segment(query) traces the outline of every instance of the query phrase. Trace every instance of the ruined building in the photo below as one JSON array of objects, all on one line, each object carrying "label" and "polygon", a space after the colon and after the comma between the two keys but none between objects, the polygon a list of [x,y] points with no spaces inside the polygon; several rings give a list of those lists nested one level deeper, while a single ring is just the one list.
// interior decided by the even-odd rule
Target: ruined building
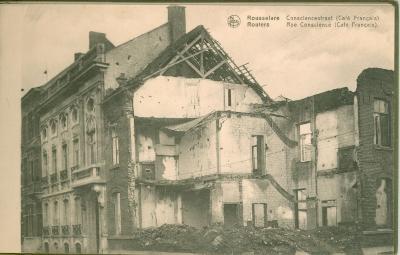
[{"label": "ruined building", "polygon": [[131,248],[129,240],[136,229],[172,224],[186,224],[199,227],[214,223],[303,228],[362,222],[372,236],[379,227],[391,232],[391,194],[393,162],[392,126],[393,71],[366,68],[359,76],[357,89],[354,93],[345,88],[329,91],[300,100],[272,100],[244,65],[238,66],[202,25],[186,33],[184,7],[168,7],[168,22],[119,46],[114,46],[103,33],[89,32],[89,52],[75,54],[75,61],[45,84],[28,92],[22,99],[22,227],[24,251],[92,253]]}]

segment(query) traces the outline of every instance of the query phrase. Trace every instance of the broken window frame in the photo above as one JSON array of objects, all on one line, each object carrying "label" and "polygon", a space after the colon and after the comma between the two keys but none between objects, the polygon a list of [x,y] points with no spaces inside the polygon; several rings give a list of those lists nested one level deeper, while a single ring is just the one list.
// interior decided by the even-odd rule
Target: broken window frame
[{"label": "broken window frame", "polygon": [[[300,229],[300,213],[305,213],[306,215],[306,226],[307,224],[307,201],[306,189],[304,188],[300,188],[302,189],[295,189],[294,192],[296,201],[295,206],[295,227],[296,229]],[[298,195],[301,194],[301,196]]]},{"label": "broken window frame", "polygon": [[263,174],[265,171],[266,166],[265,165],[266,161],[265,156],[265,139],[263,135],[252,135],[251,140],[252,145],[251,148],[252,169],[253,174],[254,173]]},{"label": "broken window frame", "polygon": [[[337,226],[338,222],[337,217],[337,205],[336,200],[325,200],[321,201],[321,212],[322,222],[322,226]],[[329,224],[328,217],[328,209],[331,209],[329,208],[334,208],[335,210],[335,219],[334,224]]]},{"label": "broken window frame", "polygon": [[[377,98],[374,98],[373,108],[374,110],[373,116],[374,120],[374,144],[379,146],[386,147],[390,147],[391,145],[391,139],[390,114],[389,103],[385,100]],[[383,131],[385,127],[384,125],[386,125],[386,135]]]},{"label": "broken window frame", "polygon": [[[298,126],[299,140],[300,158],[300,162],[307,162],[311,161],[312,143],[312,134],[311,123],[309,122],[303,122],[305,123],[300,123]],[[307,125],[310,127],[305,131],[303,131],[302,127],[306,126]]]},{"label": "broken window frame", "polygon": [[114,193],[113,194],[113,203],[114,221],[114,228],[115,226],[114,233],[116,235],[121,235],[122,233],[121,214],[121,194],[120,192],[116,192]]},{"label": "broken window frame", "polygon": [[111,133],[112,141],[112,159],[113,165],[119,165],[119,138],[117,132],[116,127],[112,127]]}]

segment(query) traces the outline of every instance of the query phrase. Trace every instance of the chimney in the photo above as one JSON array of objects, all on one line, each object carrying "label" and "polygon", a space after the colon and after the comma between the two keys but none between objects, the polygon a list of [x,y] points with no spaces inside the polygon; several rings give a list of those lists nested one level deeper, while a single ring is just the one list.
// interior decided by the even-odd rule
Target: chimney
[{"label": "chimney", "polygon": [[170,32],[171,40],[173,42],[180,38],[182,35],[186,34],[186,26],[185,11],[185,7],[181,6],[177,6],[176,5],[172,6],[168,6],[168,20]]},{"label": "chimney", "polygon": [[75,53],[74,56],[74,61],[78,60],[83,54],[84,56],[84,53],[78,52],[79,53]]},{"label": "chimney", "polygon": [[92,31],[90,31],[89,34],[89,49],[91,49],[97,44],[101,43],[105,43],[107,41],[105,33],[96,32]]}]

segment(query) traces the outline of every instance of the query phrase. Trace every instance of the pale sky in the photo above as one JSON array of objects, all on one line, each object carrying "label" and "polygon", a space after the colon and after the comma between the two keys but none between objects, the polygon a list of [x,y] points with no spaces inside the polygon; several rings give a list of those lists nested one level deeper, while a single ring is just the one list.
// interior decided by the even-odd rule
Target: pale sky
[{"label": "pale sky", "polygon": [[[354,91],[357,77],[362,70],[369,67],[379,67],[394,70],[394,8],[390,5],[320,5],[306,6],[287,4],[277,6],[271,5],[234,6],[186,5],[187,31],[202,23],[239,65],[249,62],[249,66],[258,81],[273,98],[281,94],[292,99],[302,98],[316,93],[345,86]],[[0,232],[0,252],[18,252],[20,248],[19,234],[20,190],[20,97],[31,87],[42,85],[47,80],[42,71],[48,69],[48,80],[73,62],[74,52],[86,52],[88,48],[88,31],[104,32],[114,44],[118,45],[167,22],[167,11],[165,5],[149,5],[143,6],[116,4],[88,4],[84,5],[72,4],[1,4],[0,9],[0,124],[0,139],[3,143],[0,148],[0,199],[2,206],[0,213],[0,226],[8,231]],[[378,29],[362,29],[352,28],[333,29],[286,28],[286,15],[344,15],[379,16]],[[279,22],[271,22],[270,28],[250,28],[246,26],[246,15],[259,16],[280,16]],[[227,24],[227,17],[233,14],[238,15],[243,21],[238,28],[230,28]]]},{"label": "pale sky", "polygon": [[[362,70],[368,67],[394,68],[394,8],[390,5],[365,5],[295,6],[286,4],[281,6],[267,5],[250,6],[230,5],[221,6],[199,5],[186,5],[187,32],[201,24],[205,26],[214,38],[218,40],[238,65],[249,62],[249,66],[258,81],[273,98],[280,95],[295,99],[338,87],[347,86],[354,90],[357,76]],[[166,5],[89,4],[84,5],[72,4],[32,4],[30,5],[20,5],[12,10],[13,14],[9,19],[22,19],[22,24],[12,29],[22,31],[22,42],[19,48],[14,49],[21,52],[21,59],[17,59],[21,64],[21,86],[25,89],[40,85],[46,81],[43,71],[48,70],[48,80],[72,62],[74,52],[86,52],[88,48],[88,32],[92,30],[106,33],[108,37],[116,46],[166,22],[167,18]],[[379,16],[378,29],[362,28],[331,28],[325,29],[301,28],[291,29],[286,27],[286,16],[305,15],[340,15]],[[250,28],[245,25],[247,15],[258,16],[280,16],[280,21],[272,23],[269,28]],[[242,24],[237,28],[230,28],[227,24],[227,16],[235,14],[241,18]]]}]

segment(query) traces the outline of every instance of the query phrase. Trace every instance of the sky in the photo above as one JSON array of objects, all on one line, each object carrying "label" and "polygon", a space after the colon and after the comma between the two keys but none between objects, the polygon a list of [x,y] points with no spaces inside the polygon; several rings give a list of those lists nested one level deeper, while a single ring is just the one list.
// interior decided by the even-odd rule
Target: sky
[{"label": "sky", "polygon": [[[228,54],[240,65],[248,62],[254,76],[272,98],[282,95],[291,99],[303,98],[313,94],[340,87],[348,86],[351,90],[355,89],[357,77],[363,69],[373,66],[394,70],[394,7],[386,4],[352,5],[296,5],[287,3],[279,6],[275,4],[246,6],[238,5],[186,5],[187,32],[201,24],[220,42]],[[0,139],[2,143],[0,151],[0,199],[2,206],[0,213],[0,226],[8,231],[0,232],[0,252],[18,252],[20,248],[19,220],[20,194],[19,176],[20,160],[20,99],[30,88],[41,85],[72,63],[75,52],[86,52],[88,48],[88,31],[104,32],[115,45],[121,44],[166,22],[167,16],[166,5],[100,4],[32,4],[0,4],[0,124]],[[287,15],[294,16],[347,15],[351,17],[355,15],[379,17],[376,29],[345,28],[320,29],[312,28],[288,28],[286,22]],[[279,22],[272,22],[268,28],[251,28],[246,26],[247,15],[256,16],[280,16]],[[242,22],[237,28],[228,27],[227,20],[230,15],[238,15]]]},{"label": "sky", "polygon": [[[333,88],[348,86],[351,90],[355,89],[357,76],[364,69],[370,67],[379,67],[394,70],[394,8],[390,5],[306,5],[287,5],[254,5],[250,6],[234,5],[186,5],[187,32],[200,24],[205,26],[213,37],[217,39],[238,65],[247,63],[253,74],[270,96],[274,98],[280,95],[293,99],[301,98]],[[86,52],[88,48],[88,31],[104,32],[116,46],[167,22],[166,5],[100,4],[31,4],[14,6],[7,11],[11,22],[15,18],[23,21],[11,29],[21,31],[20,47],[13,49],[22,53],[20,59],[15,59],[21,66],[21,86],[26,92],[29,88],[41,85],[73,62],[74,52]],[[317,15],[335,16],[342,15],[379,16],[378,28],[333,28],[329,29],[301,28],[286,28],[286,16]],[[247,15],[258,16],[280,16],[280,22],[271,22],[270,28],[250,28],[245,25]],[[243,23],[237,28],[228,27],[227,18],[233,14],[239,15]],[[44,70],[48,71],[46,76]]]}]

